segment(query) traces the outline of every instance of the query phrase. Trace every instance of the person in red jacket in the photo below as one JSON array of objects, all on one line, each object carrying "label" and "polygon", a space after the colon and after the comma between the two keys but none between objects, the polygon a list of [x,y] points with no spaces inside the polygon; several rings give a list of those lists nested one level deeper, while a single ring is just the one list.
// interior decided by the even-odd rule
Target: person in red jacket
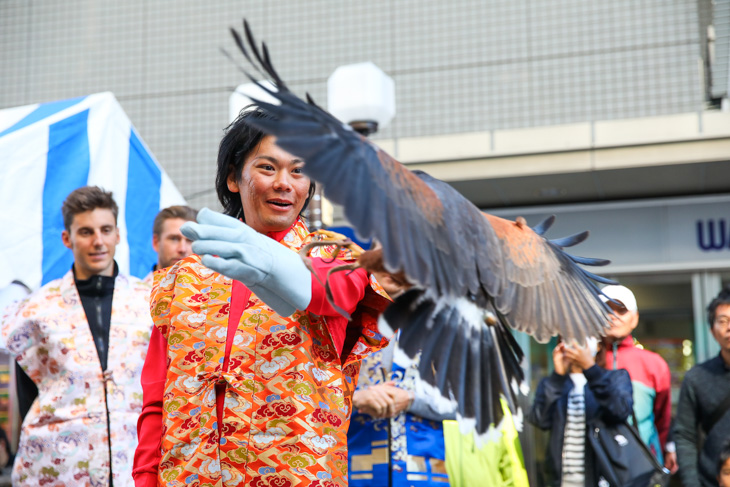
[{"label": "person in red jacket", "polygon": [[322,285],[332,267],[351,262],[358,249],[348,248],[336,254],[334,245],[307,247],[308,262],[316,275],[310,273],[298,253],[311,241],[328,240],[331,235],[310,233],[300,215],[314,187],[301,170],[304,162],[279,148],[273,140],[249,124],[251,118],[265,118],[269,115],[259,109],[243,113],[228,129],[220,145],[216,186],[226,216],[203,208],[194,223],[187,222],[180,231],[193,241],[193,254],[156,275],[150,305],[154,326],[142,375],[143,408],[138,425],[139,443],[135,456],[133,476],[137,487],[162,485],[281,486],[305,485],[318,487],[347,484],[347,431],[362,357],[387,345],[387,339],[377,331],[377,316],[390,302],[380,287],[363,269],[332,274],[328,279],[334,302],[353,317],[349,322],[331,304]]},{"label": "person in red jacket", "polygon": [[614,370],[619,369],[627,369],[631,378],[633,389],[634,411],[638,422],[639,431],[643,440],[656,456],[659,462],[673,473],[677,471],[677,459],[674,443],[668,441],[671,422],[671,379],[669,367],[665,360],[656,353],[636,347],[631,334],[638,324],[639,315],[635,296],[627,287],[618,285],[608,285],[601,290],[611,300],[606,300],[614,313],[610,318],[611,326],[604,339],[606,350],[606,368]]}]

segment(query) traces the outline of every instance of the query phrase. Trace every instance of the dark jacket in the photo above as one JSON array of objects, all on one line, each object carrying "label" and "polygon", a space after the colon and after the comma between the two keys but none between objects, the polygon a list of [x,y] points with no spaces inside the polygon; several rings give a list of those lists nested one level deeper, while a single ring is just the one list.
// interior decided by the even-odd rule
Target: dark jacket
[{"label": "dark jacket", "polygon": [[[730,394],[730,368],[722,358],[720,354],[715,357],[695,366],[686,373],[682,385],[674,425],[674,438],[676,442],[680,476],[684,487],[716,486],[717,463],[723,445],[730,435],[730,413],[726,412],[711,428],[708,423],[725,398]],[[706,436],[703,441],[700,431]]]},{"label": "dark jacket", "polygon": [[[566,423],[568,396],[573,384],[568,374],[562,376],[554,373],[549,377],[542,379],[538,386],[533,406],[528,416],[528,421],[542,429],[550,431],[548,454],[548,479],[551,485],[559,486],[562,472],[563,437]],[[631,414],[633,405],[631,381],[627,370],[606,370],[595,365],[584,371],[587,382],[584,392],[585,396],[586,424],[590,424],[592,419],[600,418],[607,423],[619,423],[625,421]],[[586,485],[591,487],[598,484],[598,476],[595,471],[595,462],[594,455],[586,434],[585,449],[586,466],[585,471]]]}]

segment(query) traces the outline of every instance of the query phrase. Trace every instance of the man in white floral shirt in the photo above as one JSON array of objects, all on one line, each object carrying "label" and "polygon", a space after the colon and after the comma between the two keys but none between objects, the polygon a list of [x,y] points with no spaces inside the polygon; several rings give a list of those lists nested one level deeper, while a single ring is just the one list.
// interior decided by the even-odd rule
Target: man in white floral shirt
[{"label": "man in white floral shirt", "polygon": [[2,319],[2,337],[19,365],[18,389],[21,412],[24,416],[19,447],[13,470],[13,486],[58,485],[98,485],[119,487],[133,484],[131,475],[132,457],[137,443],[136,424],[142,406],[142,392],[139,378],[146,354],[152,325],[148,305],[150,288],[138,279],[120,274],[114,256],[120,238],[117,223],[118,208],[111,194],[97,187],[84,187],[71,192],[62,206],[64,228],[61,237],[65,246],[73,251],[74,265],[63,278],[49,282],[23,301],[7,309]]}]

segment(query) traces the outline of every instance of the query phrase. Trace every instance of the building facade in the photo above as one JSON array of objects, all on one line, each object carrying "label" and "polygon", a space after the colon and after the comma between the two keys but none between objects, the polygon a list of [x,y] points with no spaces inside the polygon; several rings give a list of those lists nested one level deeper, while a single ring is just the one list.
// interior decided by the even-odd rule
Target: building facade
[{"label": "building facade", "polygon": [[[293,90],[326,104],[326,80],[339,65],[371,60],[395,80],[397,112],[394,122],[373,138],[399,160],[449,182],[479,206],[506,217],[525,216],[531,224],[550,213],[559,215],[551,235],[558,236],[589,229],[593,236],[578,248],[579,254],[613,259],[603,274],[616,278],[636,291],[642,320],[637,335],[644,345],[661,353],[672,367],[677,389],[686,368],[716,353],[704,319],[704,306],[721,287],[730,283],[730,105],[728,98],[730,47],[730,0],[481,0],[263,1],[130,0],[123,2],[77,0],[53,1],[6,0],[0,3],[0,72],[3,80],[0,109],[112,90],[156,157],[192,206],[218,208],[213,187],[218,142],[228,121],[228,99],[234,88],[246,80],[218,49],[235,50],[227,29],[246,17],[258,38],[266,41],[276,67]],[[537,379],[548,370],[546,348],[523,341],[532,351],[532,376]]]}]

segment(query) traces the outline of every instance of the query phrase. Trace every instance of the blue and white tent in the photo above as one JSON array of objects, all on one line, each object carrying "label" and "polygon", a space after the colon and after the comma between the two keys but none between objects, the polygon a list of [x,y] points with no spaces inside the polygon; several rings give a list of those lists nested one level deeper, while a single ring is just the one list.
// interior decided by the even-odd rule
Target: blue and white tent
[{"label": "blue and white tent", "polygon": [[101,93],[79,98],[0,110],[0,290],[17,279],[33,289],[62,276],[69,270],[73,261],[71,251],[63,246],[61,239],[63,224],[61,213],[62,202],[72,190],[85,185],[97,185],[112,193],[119,207],[118,223],[121,239],[114,256],[122,272],[144,278],[158,259],[151,244],[153,220],[160,209],[175,204],[185,204],[184,199],[143,142],[112,93]]}]

